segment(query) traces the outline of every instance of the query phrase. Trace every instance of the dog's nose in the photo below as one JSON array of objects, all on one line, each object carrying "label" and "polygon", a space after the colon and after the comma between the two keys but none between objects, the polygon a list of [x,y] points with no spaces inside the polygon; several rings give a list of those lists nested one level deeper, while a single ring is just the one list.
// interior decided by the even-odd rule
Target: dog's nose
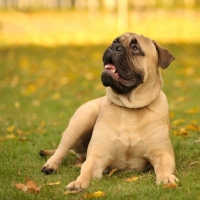
[{"label": "dog's nose", "polygon": [[110,47],[109,49],[116,51],[122,51],[123,50],[122,46],[118,43],[116,43],[114,42]]}]

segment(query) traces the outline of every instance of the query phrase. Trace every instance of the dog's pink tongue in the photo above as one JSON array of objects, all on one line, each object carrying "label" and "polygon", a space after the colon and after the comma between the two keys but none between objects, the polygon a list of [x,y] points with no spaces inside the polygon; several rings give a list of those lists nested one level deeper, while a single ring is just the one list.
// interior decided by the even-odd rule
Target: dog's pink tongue
[{"label": "dog's pink tongue", "polygon": [[110,64],[106,64],[104,67],[105,69],[110,70],[115,70],[116,68],[114,65]]}]

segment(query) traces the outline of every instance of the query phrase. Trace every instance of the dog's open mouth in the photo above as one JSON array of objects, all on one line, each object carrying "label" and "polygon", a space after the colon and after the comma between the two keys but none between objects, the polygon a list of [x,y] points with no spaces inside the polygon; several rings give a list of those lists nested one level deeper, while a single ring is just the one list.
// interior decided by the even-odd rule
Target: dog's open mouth
[{"label": "dog's open mouth", "polygon": [[119,77],[119,75],[117,71],[115,66],[111,64],[106,64],[104,67],[104,68],[107,72],[108,73],[117,81],[118,81]]},{"label": "dog's open mouth", "polygon": [[110,64],[106,64],[104,67],[104,73],[105,71],[108,75],[112,76],[113,79],[118,82],[122,82],[121,83],[126,85],[127,87],[130,83],[131,86],[133,84],[133,80],[129,80],[125,79],[121,76],[119,74],[115,66],[114,65],[109,63]]}]

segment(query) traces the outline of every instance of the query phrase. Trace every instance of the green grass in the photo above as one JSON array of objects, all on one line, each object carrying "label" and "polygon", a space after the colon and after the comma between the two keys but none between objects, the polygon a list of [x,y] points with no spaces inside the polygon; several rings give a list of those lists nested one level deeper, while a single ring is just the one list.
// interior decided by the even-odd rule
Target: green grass
[{"label": "green grass", "polygon": [[[100,180],[93,180],[88,189],[80,193],[65,195],[63,190],[67,184],[78,176],[80,169],[74,166],[76,159],[72,154],[68,155],[59,169],[58,173],[48,176],[43,175],[40,170],[47,158],[41,158],[38,154],[40,149],[56,148],[60,140],[62,131],[66,128],[70,118],[79,105],[91,99],[101,96],[105,94],[105,90],[100,81],[100,75],[103,66],[101,61],[102,53],[108,45],[68,46],[59,46],[50,48],[39,46],[14,46],[0,47],[0,199],[4,200],[19,199],[38,199],[36,200],[45,199],[83,199],[83,195],[89,193],[93,193],[100,190],[107,194],[99,199],[149,199],[158,199],[162,200],[175,199],[200,199],[199,188],[200,190],[199,172],[200,168],[199,163],[190,166],[189,164],[196,161],[200,162],[200,144],[193,142],[200,138],[200,130],[193,130],[187,126],[193,124],[200,127],[200,72],[199,67],[200,59],[199,54],[200,44],[163,44],[167,48],[175,55],[176,59],[167,70],[162,71],[164,83],[164,90],[168,98],[171,117],[171,130],[170,134],[175,152],[177,167],[177,176],[180,181],[180,186],[175,189],[164,189],[160,186],[156,186],[155,181],[155,174],[153,170],[144,173],[136,172],[127,173],[121,172],[116,172],[110,177],[105,176]],[[42,187],[40,193],[36,194],[32,194],[18,190],[14,187],[14,183],[25,183],[26,178],[33,180],[36,184]],[[126,182],[126,177],[139,176],[138,180],[130,183]],[[60,181],[60,185],[48,186],[43,186],[45,184]],[[174,135],[175,131],[178,131],[179,135]],[[185,136],[183,133],[182,128],[185,128]]]}]

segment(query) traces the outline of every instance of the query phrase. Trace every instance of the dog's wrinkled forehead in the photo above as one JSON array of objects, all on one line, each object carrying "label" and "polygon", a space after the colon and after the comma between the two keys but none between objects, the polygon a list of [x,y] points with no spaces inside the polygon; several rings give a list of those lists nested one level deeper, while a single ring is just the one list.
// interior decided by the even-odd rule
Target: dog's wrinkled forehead
[{"label": "dog's wrinkled forehead", "polygon": [[131,43],[133,40],[137,41],[137,43],[141,45],[145,45],[146,47],[147,43],[149,47],[150,46],[154,48],[154,47],[153,43],[151,39],[142,35],[141,35],[134,33],[128,33],[130,32],[126,33],[122,35],[121,35],[117,38],[116,39],[117,41],[123,45],[128,47]]},{"label": "dog's wrinkled forehead", "polygon": [[152,43],[152,40],[142,35],[141,35],[134,33],[126,33],[122,35],[121,35],[117,38],[118,42],[124,45],[130,44],[132,40],[135,40],[139,43],[147,43],[145,44],[150,43]]}]

